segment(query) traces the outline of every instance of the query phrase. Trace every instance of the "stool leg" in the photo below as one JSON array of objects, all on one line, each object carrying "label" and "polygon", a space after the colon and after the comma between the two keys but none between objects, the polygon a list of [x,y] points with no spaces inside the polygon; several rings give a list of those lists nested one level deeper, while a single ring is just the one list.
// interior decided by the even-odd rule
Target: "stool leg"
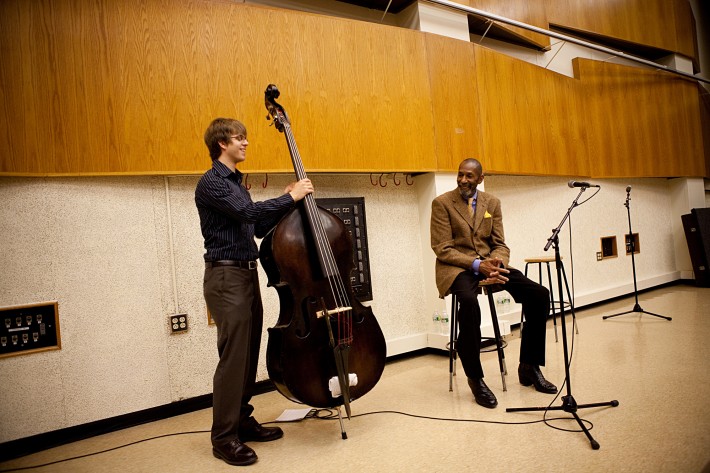
[{"label": "stool leg", "polygon": [[561,271],[565,284],[570,310],[572,314],[573,322],[575,329],[575,333],[579,335],[578,326],[576,323],[576,316],[574,310],[574,306],[570,292],[569,286],[567,281],[566,274],[564,267],[562,264]]},{"label": "stool leg", "polygon": [[503,349],[499,325],[494,303],[492,292],[486,289],[486,291],[491,312],[491,316],[496,344],[503,389],[503,391],[507,391],[507,388],[505,379],[505,375],[507,375],[507,370],[505,362],[505,357]]},{"label": "stool leg", "polygon": [[453,375],[455,377],[457,352],[456,351],[458,306],[456,296],[452,294],[452,300],[450,324],[449,358],[449,391],[453,392]]},{"label": "stool leg", "polygon": [[[524,312],[521,308],[520,330],[520,337],[522,337],[523,326],[524,322]],[[525,265],[525,269],[524,273],[525,277],[527,277],[528,271],[528,265],[531,263],[527,262]]]},{"label": "stool leg", "polygon": [[550,264],[548,261],[546,264],[547,266],[548,280],[550,296],[550,303],[552,312],[554,329],[555,333],[555,341],[558,342],[558,335],[556,319],[555,301],[554,299],[553,284],[551,278],[551,273]]}]

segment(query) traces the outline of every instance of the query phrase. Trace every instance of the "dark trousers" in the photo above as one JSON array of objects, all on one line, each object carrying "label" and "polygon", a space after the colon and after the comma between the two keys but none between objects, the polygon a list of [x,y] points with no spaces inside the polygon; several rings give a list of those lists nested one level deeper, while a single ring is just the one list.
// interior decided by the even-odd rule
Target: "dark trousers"
[{"label": "dark trousers", "polygon": [[254,388],[258,362],[263,322],[263,311],[257,271],[228,266],[206,268],[204,278],[204,296],[212,318],[217,325],[217,342],[219,361],[213,377],[213,419],[211,439],[213,445],[222,446],[237,438],[239,425],[251,416],[253,409],[250,403]]},{"label": "dark trousers", "polygon": [[[525,316],[525,322],[522,334],[519,362],[543,366],[545,362],[545,349],[546,321],[550,308],[549,293],[548,289],[529,279],[516,269],[508,268],[510,272],[507,276],[510,280],[501,287],[510,293],[516,302],[521,303]],[[459,324],[459,332],[456,347],[467,377],[476,379],[484,376],[480,361],[481,335],[481,313],[477,298],[478,278],[470,271],[464,271],[457,277],[451,287],[450,292],[456,295],[459,302],[458,320]]]}]

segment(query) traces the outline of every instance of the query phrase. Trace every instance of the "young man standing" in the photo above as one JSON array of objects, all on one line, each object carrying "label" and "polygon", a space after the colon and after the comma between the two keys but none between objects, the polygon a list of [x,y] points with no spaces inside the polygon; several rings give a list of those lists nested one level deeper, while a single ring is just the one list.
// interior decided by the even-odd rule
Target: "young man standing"
[{"label": "young man standing", "polygon": [[213,421],[211,436],[214,456],[232,465],[248,465],[257,461],[257,454],[244,442],[276,440],[284,435],[279,427],[263,427],[252,416],[253,408],[250,404],[256,377],[263,321],[263,312],[257,268],[258,249],[254,237],[262,238],[296,202],[314,191],[310,180],[306,179],[290,184],[281,196],[259,202],[253,202],[247,189],[242,185],[244,175],[235,167],[245,160],[248,143],[246,127],[236,119],[217,118],[207,128],[204,138],[212,160],[212,168],[203,175],[196,187],[195,196],[205,248],[204,296],[211,315],[217,326],[217,343],[219,358],[213,381]]}]

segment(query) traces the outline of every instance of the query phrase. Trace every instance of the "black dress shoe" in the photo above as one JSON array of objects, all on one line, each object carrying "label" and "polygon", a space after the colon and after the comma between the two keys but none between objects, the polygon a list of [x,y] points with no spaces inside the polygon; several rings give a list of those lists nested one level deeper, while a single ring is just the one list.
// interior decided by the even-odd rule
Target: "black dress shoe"
[{"label": "black dress shoe", "polygon": [[252,449],[240,441],[236,439],[223,446],[213,446],[213,455],[231,465],[240,466],[249,465],[255,463],[258,457]]},{"label": "black dress shoe", "polygon": [[244,442],[256,441],[257,442],[266,442],[275,440],[283,437],[283,432],[281,428],[277,427],[264,427],[260,424],[252,417],[250,417],[240,425],[238,432],[240,440]]},{"label": "black dress shoe", "polygon": [[468,383],[471,390],[477,403],[482,406],[488,408],[493,408],[497,406],[497,400],[495,396],[486,385],[482,378],[476,379],[468,378]]},{"label": "black dress shoe", "polygon": [[539,366],[524,363],[520,363],[518,370],[519,381],[524,386],[534,385],[535,389],[540,392],[551,394],[557,393],[557,387],[545,379],[540,370]]}]

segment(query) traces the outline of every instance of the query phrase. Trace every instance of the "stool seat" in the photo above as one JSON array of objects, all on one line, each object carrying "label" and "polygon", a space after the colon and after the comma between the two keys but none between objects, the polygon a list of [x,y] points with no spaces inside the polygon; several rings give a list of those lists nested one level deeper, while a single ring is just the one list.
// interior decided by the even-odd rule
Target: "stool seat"
[{"label": "stool seat", "polygon": [[[480,281],[479,283],[479,287],[482,288],[489,288],[498,285],[500,286],[500,283],[496,283],[488,281]],[[497,291],[492,291],[495,292],[500,292],[501,289]]]},{"label": "stool seat", "polygon": [[528,258],[524,259],[524,262],[529,263],[548,263],[555,262],[555,258],[553,257],[546,257],[542,256],[544,257],[536,257]]},{"label": "stool seat", "polygon": [[[507,368],[505,362],[504,348],[492,293],[499,292],[503,289],[499,283],[479,282],[479,288],[487,297],[491,314],[491,319],[493,327],[494,335],[493,339],[495,343],[501,375],[503,391],[507,391],[505,377],[507,374]],[[458,329],[458,302],[455,294],[452,294],[452,301],[450,327],[449,354],[449,372],[450,376],[449,391],[453,391],[453,376],[455,376],[456,366],[456,345]],[[483,338],[490,339],[490,337],[481,337]]]}]

